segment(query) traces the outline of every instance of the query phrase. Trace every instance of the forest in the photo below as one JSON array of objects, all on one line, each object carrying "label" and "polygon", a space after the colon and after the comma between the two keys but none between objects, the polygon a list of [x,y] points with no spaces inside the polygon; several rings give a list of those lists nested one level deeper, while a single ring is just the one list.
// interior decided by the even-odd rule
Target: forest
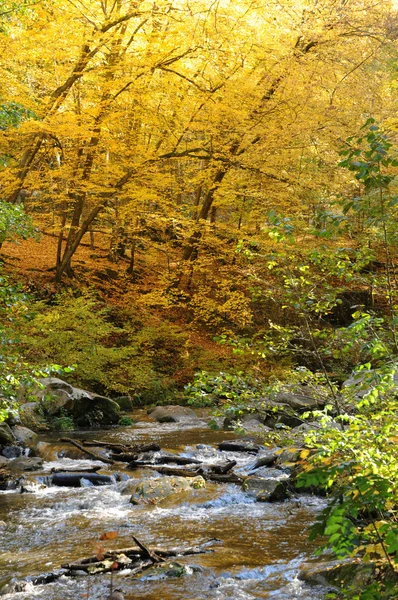
[{"label": "forest", "polygon": [[[255,441],[269,448],[300,449],[285,462],[275,456],[268,464],[291,468],[290,495],[313,493],[328,500],[307,528],[321,555],[358,569],[341,575],[339,585],[307,599],[393,600],[398,597],[398,95],[398,2],[387,0],[0,0],[0,450],[7,459],[7,445],[28,446],[10,427],[28,426],[47,444],[53,435],[69,435],[80,444],[79,428],[132,427],[139,411],[180,406],[206,416],[215,435],[253,440],[245,423],[258,419]],[[143,467],[136,441],[104,436],[104,443]],[[199,475],[216,482],[218,475],[242,478],[238,463],[236,473],[217,464]],[[208,593],[198,598],[269,598],[265,595],[212,595]],[[77,408],[76,391],[89,390],[91,401]],[[8,462],[0,462],[0,482],[9,480]],[[140,547],[152,567],[161,555]],[[100,591],[86,589],[85,598],[100,598]],[[163,600],[183,597],[164,592]],[[35,402],[27,421],[25,408]],[[51,386],[52,377],[65,383]],[[20,598],[15,588],[9,598]]]}]

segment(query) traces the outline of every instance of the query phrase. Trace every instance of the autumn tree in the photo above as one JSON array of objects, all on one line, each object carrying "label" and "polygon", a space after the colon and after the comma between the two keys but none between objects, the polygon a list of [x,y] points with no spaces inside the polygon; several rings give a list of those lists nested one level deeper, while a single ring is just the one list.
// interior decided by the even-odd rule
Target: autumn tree
[{"label": "autumn tree", "polygon": [[231,240],[247,235],[260,235],[269,210],[276,208],[310,219],[340,184],[335,175],[337,149],[364,114],[376,113],[380,120],[390,115],[391,105],[386,89],[385,57],[395,50],[396,20],[388,3],[375,7],[367,1],[309,3],[288,1],[267,3],[267,7],[249,0],[207,2],[162,1],[154,5],[147,1],[79,2],[36,2],[23,17],[12,20],[3,47],[3,103],[18,103],[27,113],[17,128],[7,126],[2,135],[2,154],[8,156],[3,174],[2,195],[11,202],[34,197],[41,211],[54,210],[59,230],[56,276],[72,275],[71,260],[85,235],[100,217],[113,231],[109,256],[114,259],[121,241],[133,249],[129,270],[133,273],[136,243],[149,227],[178,227],[186,238],[179,262],[170,270],[169,285],[190,287],[202,253],[201,273],[217,264],[217,253],[234,266],[238,260],[232,245],[218,244],[214,227],[227,227]]}]

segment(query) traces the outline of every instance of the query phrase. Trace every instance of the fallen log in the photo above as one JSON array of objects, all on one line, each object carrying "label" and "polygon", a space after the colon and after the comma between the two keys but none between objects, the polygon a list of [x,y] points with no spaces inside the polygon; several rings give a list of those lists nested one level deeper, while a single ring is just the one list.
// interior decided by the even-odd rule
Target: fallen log
[{"label": "fallen log", "polygon": [[84,473],[95,473],[99,470],[103,468],[102,466],[98,465],[99,466],[86,467],[76,468],[72,467],[66,468],[52,468],[50,472],[53,473],[77,473],[75,472]]},{"label": "fallen log", "polygon": [[53,473],[50,479],[51,485],[65,487],[81,487],[81,478],[90,481],[94,485],[98,486],[105,485],[110,485],[114,483],[114,479],[112,477],[95,473],[81,472],[67,473],[63,473],[59,472],[57,473]]},{"label": "fallen log", "polygon": [[251,454],[257,454],[261,447],[257,444],[250,442],[246,440],[228,440],[223,442],[218,445],[218,449],[221,451],[244,452]]},{"label": "fallen log", "polygon": [[150,559],[153,563],[156,563],[165,562],[165,559],[157,554],[153,551],[152,551],[135,537],[133,536],[132,536],[134,541],[141,550],[143,554],[143,557],[146,558]]},{"label": "fallen log", "polygon": [[145,560],[150,554],[155,556],[153,561],[151,558],[152,564],[155,560],[162,559],[171,558],[179,556],[188,556],[192,555],[203,554],[212,550],[207,548],[210,544],[220,541],[214,538],[199,546],[182,549],[183,548],[164,549],[156,548],[150,549],[139,540],[133,536],[136,546],[104,552],[101,560],[96,556],[85,558],[75,563],[66,563],[61,566],[62,569],[73,571],[79,570],[88,571],[90,566],[100,563],[107,559],[117,562],[117,557],[124,556],[128,557],[133,561]]},{"label": "fallen log", "polygon": [[[205,480],[218,482],[221,483],[228,483],[243,484],[244,478],[239,476],[235,473],[227,473],[223,474],[215,473],[203,467],[198,467],[195,469],[185,469],[181,468],[152,465],[146,464],[148,465],[141,465],[148,469],[155,470],[162,475],[188,477],[193,477],[202,476]],[[134,464],[133,468],[135,468]]]},{"label": "fallen log", "polygon": [[101,461],[107,464],[114,464],[115,462],[114,460],[103,457],[96,454],[88,450],[81,444],[72,439],[68,438],[61,438],[60,441],[69,443],[73,445],[86,454],[91,458],[95,460]]},{"label": "fallen log", "polygon": [[[214,473],[209,473],[207,478],[211,481],[212,481],[220,483],[233,483],[239,485],[243,484],[244,478],[239,476],[235,473],[218,474]],[[206,479],[205,475],[202,476]]]},{"label": "fallen log", "polygon": [[110,456],[112,457],[110,458],[117,460],[121,462],[127,462],[127,463],[136,461],[137,457],[139,456],[135,453],[124,453],[126,452],[116,453],[112,452]]},{"label": "fallen log", "polygon": [[237,462],[233,460],[221,465],[212,465],[210,468],[213,473],[223,475],[227,473],[234,467],[236,466]]},{"label": "fallen log", "polygon": [[40,585],[51,583],[62,577],[73,577],[77,570],[87,575],[98,574],[103,574],[118,570],[129,569],[129,575],[134,576],[155,565],[162,562],[167,558],[202,554],[213,551],[209,546],[214,543],[221,541],[214,538],[205,543],[200,546],[189,548],[157,549],[159,548],[150,549],[135,537],[132,537],[137,545],[132,548],[128,548],[118,549],[104,553],[100,560],[95,556],[85,558],[78,562],[63,564],[60,569],[51,572],[38,575],[14,582],[11,589],[7,589],[7,593],[16,592],[27,591],[27,584]]},{"label": "fallen log", "polygon": [[[158,465],[148,464],[141,464],[138,466],[154,470],[161,474],[173,476],[190,477],[195,477],[199,475],[203,475],[203,467],[198,467],[194,469],[187,469],[175,467],[170,467]],[[133,467],[131,468],[136,468],[137,463],[133,463]]]},{"label": "fallen log", "polygon": [[114,453],[121,452],[119,453],[127,452],[131,453],[138,454],[145,452],[155,451],[159,451],[161,450],[160,446],[156,443],[150,443],[139,446],[134,446],[126,444],[115,443],[107,442],[103,442],[96,440],[89,441],[83,440],[83,444],[88,447],[92,446],[103,447],[111,449]]},{"label": "fallen log", "polygon": [[172,455],[166,455],[164,456],[156,457],[155,464],[170,464],[168,463],[180,465],[198,464],[202,464],[202,461],[196,459],[183,457],[176,455],[170,456]]}]

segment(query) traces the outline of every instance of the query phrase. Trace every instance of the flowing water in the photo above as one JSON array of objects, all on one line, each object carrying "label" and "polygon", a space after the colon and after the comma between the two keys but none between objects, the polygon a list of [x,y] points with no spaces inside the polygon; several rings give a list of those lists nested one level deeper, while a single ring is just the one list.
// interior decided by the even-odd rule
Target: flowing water
[{"label": "flowing water", "polygon": [[[133,505],[129,503],[130,494],[122,492],[126,489],[126,475],[135,480],[157,476],[156,472],[120,470],[113,467],[101,469],[102,473],[123,475],[113,485],[98,487],[89,486],[78,488],[46,487],[36,475],[29,476],[27,486],[32,489],[31,493],[21,494],[16,491],[0,492],[0,544],[0,588],[14,578],[19,579],[55,570],[62,564],[93,555],[101,533],[105,531],[118,531],[118,538],[104,543],[107,549],[133,546],[131,535],[135,536],[150,547],[187,547],[204,544],[213,538],[209,553],[178,558],[178,562],[190,566],[185,576],[165,579],[153,568],[136,577],[130,577],[127,569],[114,575],[114,587],[122,589],[126,600],[140,599],[151,600],[250,600],[263,598],[281,600],[319,600],[325,597],[325,589],[306,586],[296,578],[301,563],[313,561],[312,553],[316,546],[308,541],[308,528],[324,502],[314,497],[302,497],[280,503],[258,503],[237,485],[208,483],[206,488],[172,496],[160,505]],[[251,455],[217,451],[215,444],[233,435],[210,430],[203,422],[192,422],[191,426],[172,424],[159,424],[143,421],[131,427],[104,431],[79,432],[75,438],[138,444],[156,440],[163,449],[198,458],[211,464],[234,458],[242,472],[253,459]],[[107,599],[111,576],[107,574],[87,577],[62,578],[50,584],[29,587],[28,591],[5,594],[5,600],[22,600],[37,598],[45,600]],[[92,466],[96,462],[84,459],[78,450],[47,437],[45,452],[45,469]]]}]

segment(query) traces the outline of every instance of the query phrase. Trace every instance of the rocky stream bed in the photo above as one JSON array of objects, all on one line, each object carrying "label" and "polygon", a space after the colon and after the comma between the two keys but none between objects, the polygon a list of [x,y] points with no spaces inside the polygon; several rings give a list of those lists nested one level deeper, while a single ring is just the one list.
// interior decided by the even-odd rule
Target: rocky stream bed
[{"label": "rocky stream bed", "polygon": [[[161,498],[154,498],[145,486],[153,487],[171,476],[160,474],[157,468],[159,457],[166,457],[161,467],[176,469],[201,469],[204,474],[213,468],[235,462],[233,472],[242,479],[252,473],[255,462],[268,454],[262,446],[255,452],[218,449],[220,442],[234,439],[234,433],[211,430],[205,420],[197,419],[176,423],[157,423],[141,410],[132,415],[135,424],[129,427],[75,432],[68,436],[77,441],[100,440],[104,443],[137,446],[156,442],[162,449],[143,456],[151,465],[136,465],[134,469],[126,463],[105,464],[90,458],[69,442],[61,442],[55,434],[42,435],[37,447],[44,462],[41,470],[26,473],[17,489],[0,492],[0,589],[5,600],[38,598],[45,600],[108,599],[111,573],[91,575],[77,568],[74,578],[59,572],[61,565],[73,563],[97,553],[101,543],[101,553],[134,546],[133,535],[150,548],[203,548],[205,553],[177,557],[137,573],[129,565],[113,573],[113,587],[122,590],[125,600],[203,600],[249,600],[262,598],[319,600],[325,597],[326,587],[308,585],[297,577],[303,563],[317,564],[312,554],[316,547],[308,538],[308,529],[316,514],[324,505],[324,500],[315,496],[295,495],[282,501],[268,502],[258,501],[258,490],[236,483],[215,481],[208,478],[204,487],[197,485],[186,486]],[[104,485],[94,485],[90,478],[81,477],[77,487],[54,486],[54,470],[84,471],[95,467],[97,474],[110,477]],[[288,473],[272,464],[261,467],[261,476],[284,480]],[[61,575],[51,583],[32,585],[38,576],[55,572]],[[187,465],[174,465],[169,453],[188,459]],[[109,451],[104,447],[89,446],[94,453],[109,458]],[[98,542],[103,532],[118,532],[105,541]],[[15,588],[15,581],[23,581],[22,586]],[[138,500],[132,504],[134,494]]]}]

